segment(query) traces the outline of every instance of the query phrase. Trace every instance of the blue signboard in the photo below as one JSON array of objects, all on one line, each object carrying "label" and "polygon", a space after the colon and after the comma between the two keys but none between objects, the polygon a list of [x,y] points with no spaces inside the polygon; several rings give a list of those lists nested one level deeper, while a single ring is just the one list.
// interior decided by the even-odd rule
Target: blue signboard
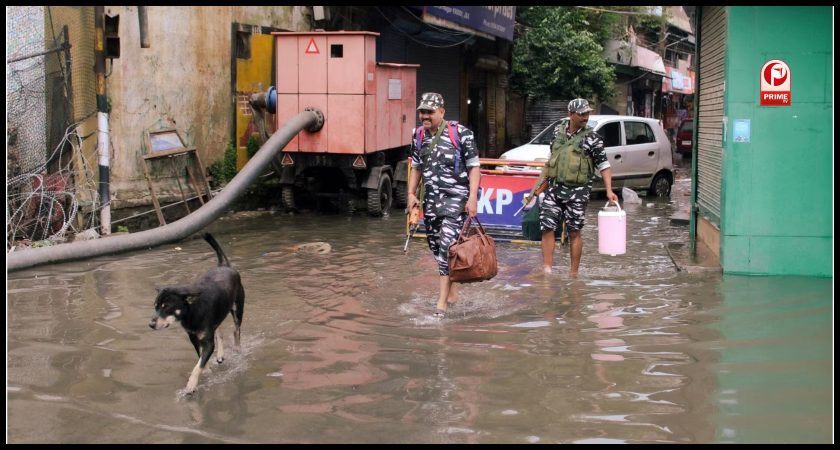
[{"label": "blue signboard", "polygon": [[485,33],[512,41],[513,36],[516,6],[492,6],[423,6],[423,13],[438,17]]},{"label": "blue signboard", "polygon": [[[513,215],[523,205],[522,200],[535,184],[539,172],[535,172],[530,175],[521,174],[482,174],[480,186],[477,215],[481,224],[494,238],[506,240],[515,239],[522,239],[521,228],[521,223],[524,211],[517,215]],[[426,230],[421,224],[421,229]]]},{"label": "blue signboard", "polygon": [[750,119],[736,119],[734,122],[734,142],[750,142],[751,133],[750,130]]},{"label": "blue signboard", "polygon": [[515,212],[523,205],[522,200],[536,182],[536,176],[496,175],[481,175],[481,194],[478,200],[478,218],[483,225],[488,228],[511,228],[519,231],[521,227],[522,214],[514,216]]}]

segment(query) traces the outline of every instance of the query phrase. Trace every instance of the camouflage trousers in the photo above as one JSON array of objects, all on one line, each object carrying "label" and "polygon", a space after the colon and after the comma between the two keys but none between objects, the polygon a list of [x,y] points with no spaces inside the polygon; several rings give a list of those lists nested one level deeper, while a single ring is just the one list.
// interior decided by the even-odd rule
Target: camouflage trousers
[{"label": "camouflage trousers", "polygon": [[585,212],[588,201],[561,200],[558,196],[558,188],[552,187],[546,191],[545,195],[541,203],[540,218],[540,227],[543,232],[551,230],[556,230],[561,228],[561,221],[565,221],[567,231],[578,231],[583,228],[585,221]]},{"label": "camouflage trousers", "polygon": [[427,235],[427,239],[428,245],[434,256],[437,261],[440,276],[449,275],[448,256],[448,252],[450,245],[458,239],[461,229],[467,216],[467,213],[461,213],[457,218],[447,217],[424,216],[424,223]]}]

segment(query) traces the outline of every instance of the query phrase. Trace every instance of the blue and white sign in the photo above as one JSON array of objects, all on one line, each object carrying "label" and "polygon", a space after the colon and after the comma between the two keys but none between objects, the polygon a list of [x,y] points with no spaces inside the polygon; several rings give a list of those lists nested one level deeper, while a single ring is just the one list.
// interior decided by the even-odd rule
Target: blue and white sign
[{"label": "blue and white sign", "polygon": [[500,228],[504,229],[511,228],[517,230],[521,229],[522,214],[514,217],[514,213],[523,205],[522,200],[534,185],[537,178],[536,176],[492,175],[483,174],[480,181],[481,194],[478,200],[478,217],[483,226],[490,228]]},{"label": "blue and white sign", "polygon": [[734,142],[745,143],[750,141],[751,134],[750,125],[750,119],[736,119],[734,122],[733,132],[734,134],[733,138]]},{"label": "blue and white sign", "polygon": [[512,41],[514,29],[516,6],[491,6],[423,6],[423,13],[438,17],[488,34]]}]

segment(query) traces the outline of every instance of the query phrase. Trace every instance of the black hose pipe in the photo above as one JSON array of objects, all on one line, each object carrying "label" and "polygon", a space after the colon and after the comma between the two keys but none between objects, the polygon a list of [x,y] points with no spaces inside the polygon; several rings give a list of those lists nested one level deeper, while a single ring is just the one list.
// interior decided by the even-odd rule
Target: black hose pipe
[{"label": "black hose pipe", "polygon": [[278,152],[302,130],[310,128],[323,121],[323,114],[317,110],[306,110],[293,117],[269,139],[222,191],[200,208],[187,216],[170,224],[141,232],[39,248],[32,248],[7,254],[7,271],[11,272],[39,265],[76,260],[152,247],[166,243],[180,240],[202,229],[223,214],[267,168]]}]

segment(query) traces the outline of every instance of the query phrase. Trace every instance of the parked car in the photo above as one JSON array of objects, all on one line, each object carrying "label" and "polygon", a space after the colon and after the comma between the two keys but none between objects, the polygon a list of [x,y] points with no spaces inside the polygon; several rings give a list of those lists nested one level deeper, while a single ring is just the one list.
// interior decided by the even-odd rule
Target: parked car
[{"label": "parked car", "polygon": [[675,139],[677,152],[684,155],[688,155],[692,154],[693,126],[694,122],[693,119],[685,119],[678,129]]},{"label": "parked car", "polygon": [[[604,140],[605,149],[612,169],[612,186],[614,191],[620,191],[622,187],[647,191],[648,195],[663,197],[669,197],[674,178],[671,143],[658,119],[616,115],[591,115],[588,123]],[[543,162],[548,160],[555,127],[560,126],[565,129],[568,118],[564,118],[551,124],[525,145],[511,149],[500,156],[502,160],[530,162]],[[498,169],[511,172],[540,170],[539,168],[513,164],[506,166],[499,166]],[[605,191],[603,183],[599,178],[593,185],[593,191]]]}]

